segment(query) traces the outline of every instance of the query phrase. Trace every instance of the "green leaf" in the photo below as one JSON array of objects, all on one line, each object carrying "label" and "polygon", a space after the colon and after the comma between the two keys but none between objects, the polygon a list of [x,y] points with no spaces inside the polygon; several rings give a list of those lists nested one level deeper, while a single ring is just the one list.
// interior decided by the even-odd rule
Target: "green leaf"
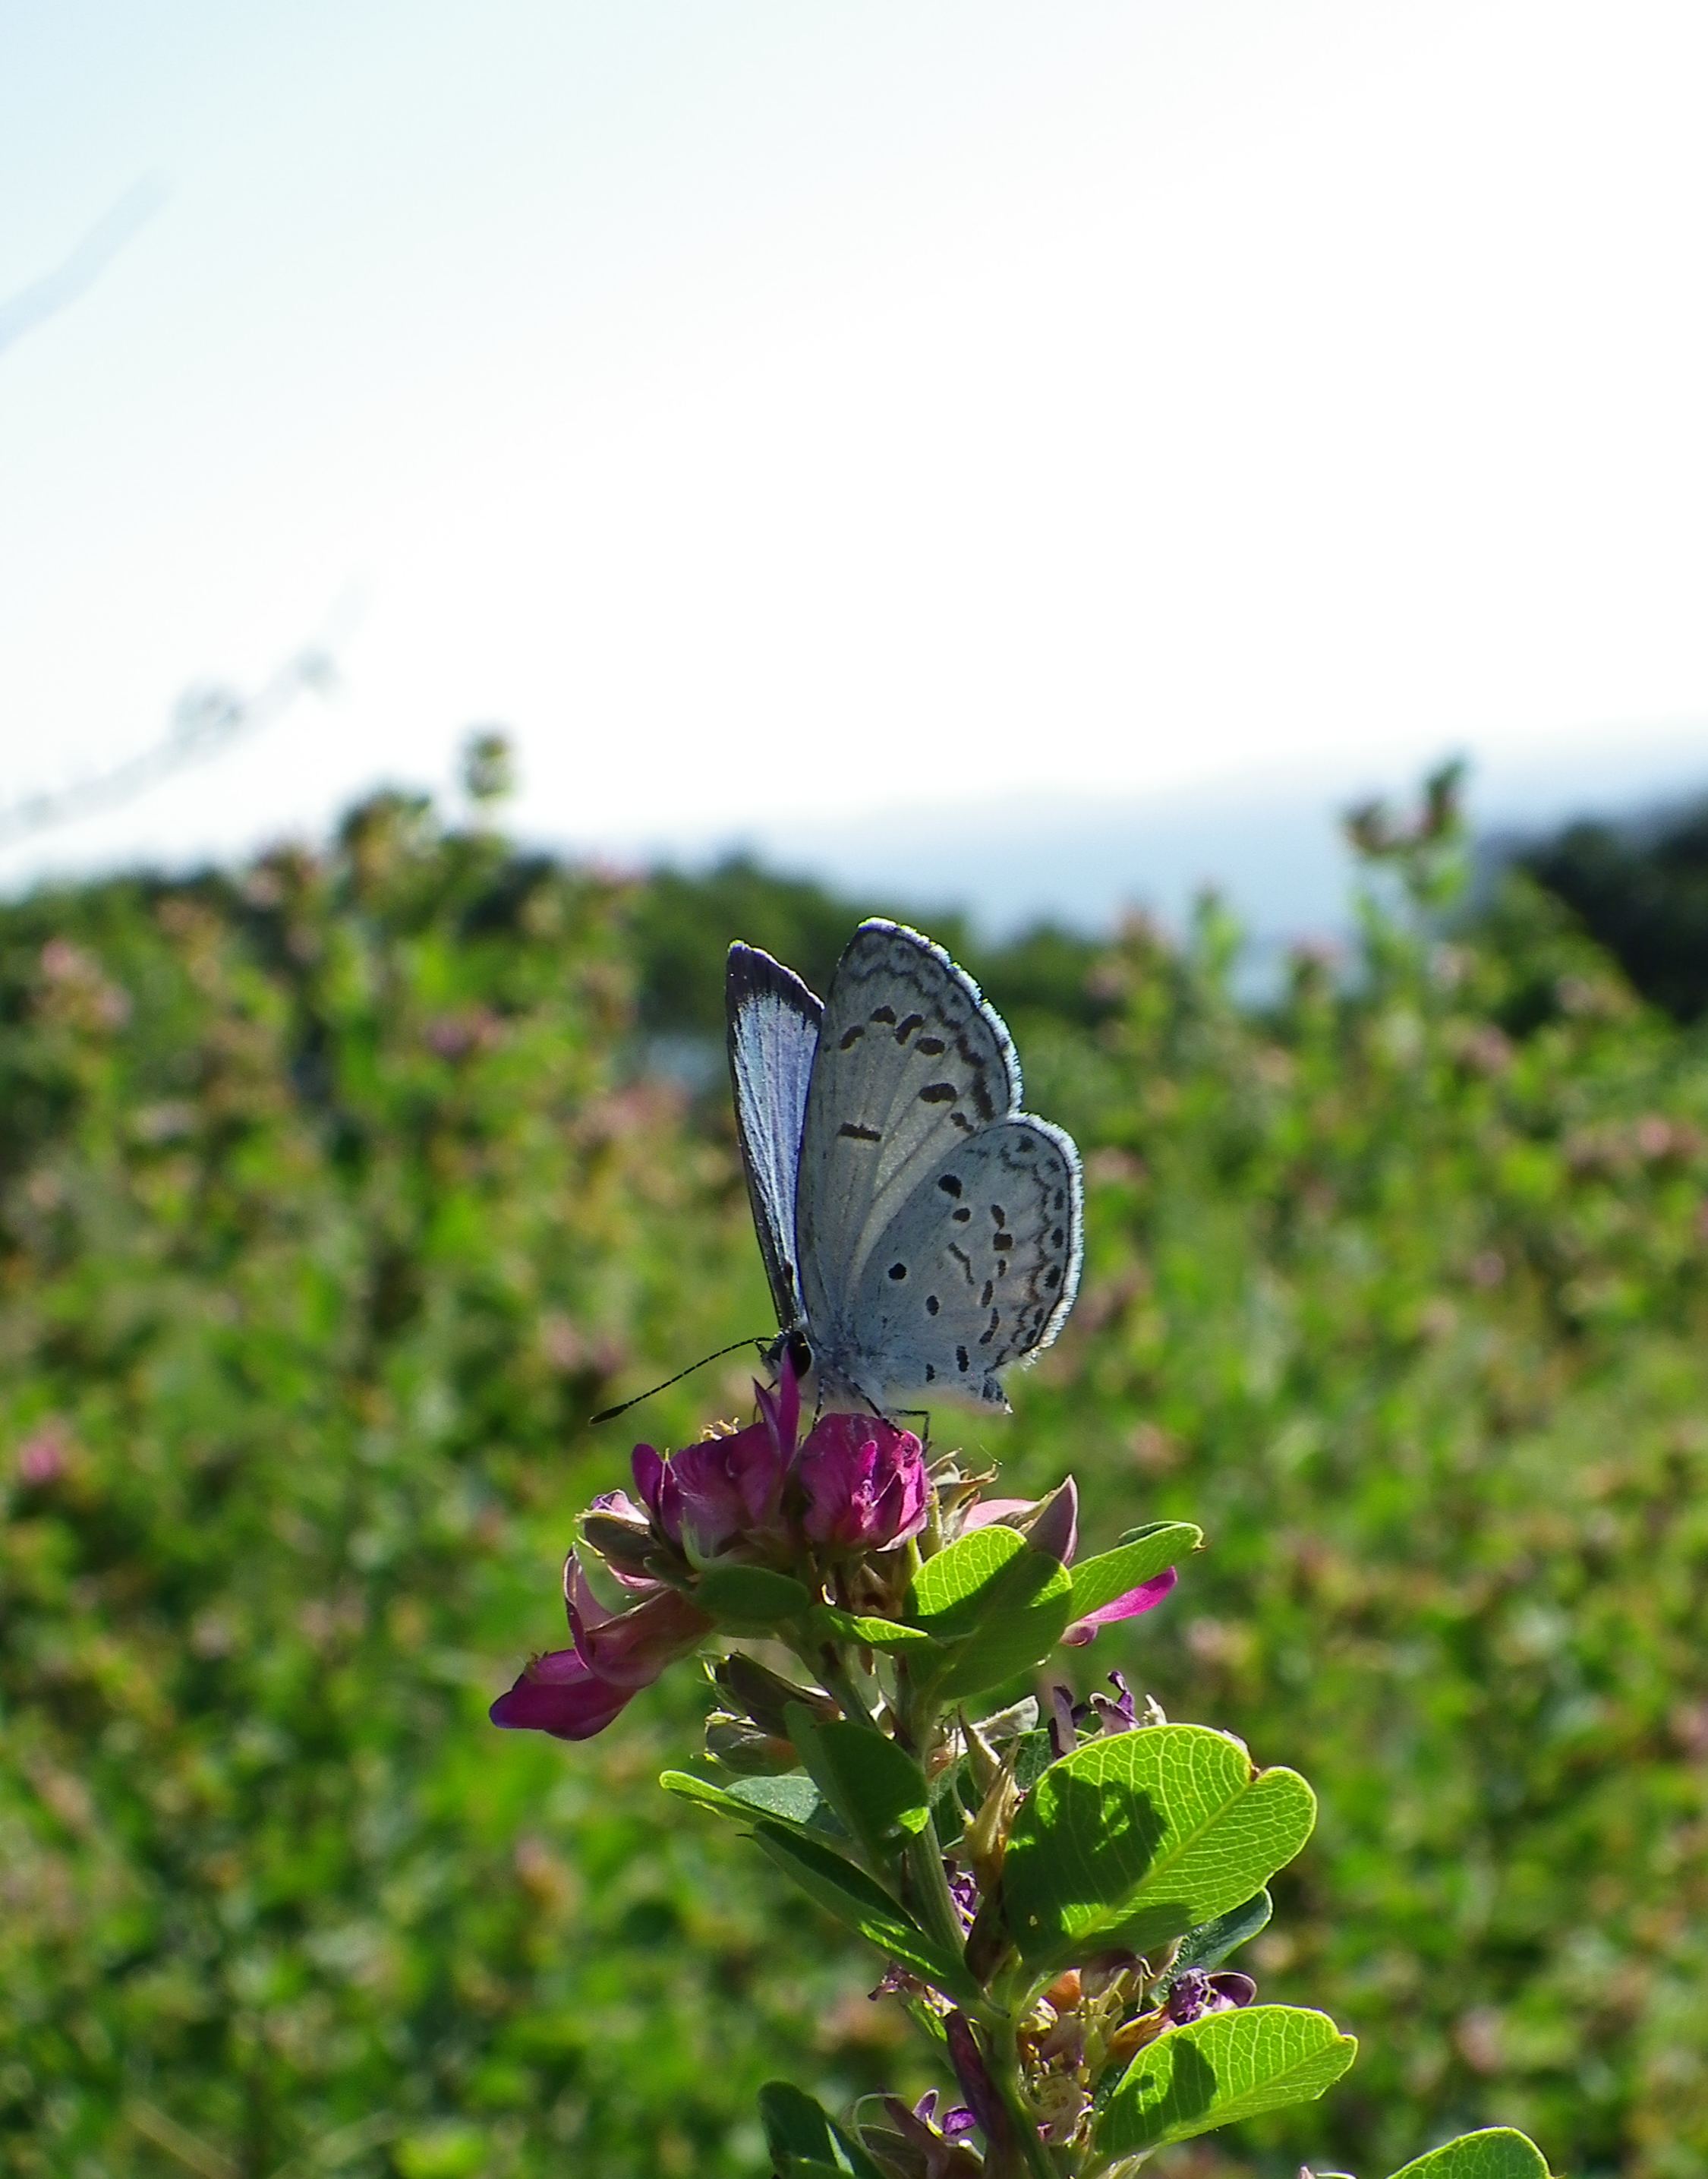
[{"label": "green leaf", "polygon": [[1007,1528],[994,1526],[962,1537],[923,1564],[908,1594],[911,1622],[941,1642],[955,1645],[952,1655],[917,1668],[920,1682],[940,1700],[967,1697],[999,1684],[1042,1661],[1058,1643],[1069,1619],[1073,1586],[1065,1568]]},{"label": "green leaf", "polygon": [[1244,1904],[1186,1933],[1175,1959],[1177,1969],[1214,1968],[1229,1957],[1231,1952],[1261,1932],[1273,1917],[1273,1902],[1266,1889]]},{"label": "green leaf", "polygon": [[769,1816],[802,1829],[835,1838],[846,1836],[844,1828],[811,1777],[799,1771],[733,1780],[725,1790],[730,1799],[757,1814]]},{"label": "green leaf", "polygon": [[830,1605],[821,1605],[814,1608],[810,1622],[812,1633],[821,1638],[858,1643],[868,1648],[885,1650],[914,1648],[929,1642],[932,1638],[923,1629],[884,1618],[847,1612]]},{"label": "green leaf", "polygon": [[1393,2179],[1547,2179],[1548,2166],[1542,2154],[1528,2138],[1514,2129],[1496,2127],[1461,2137],[1407,2164]]},{"label": "green leaf", "polygon": [[694,1588],[693,1601],[725,1627],[736,1633],[763,1633],[807,1615],[814,1601],[805,1585],[788,1576],[760,1567],[722,1565],[703,1571]]},{"label": "green leaf", "polygon": [[800,1773],[734,1780],[727,1788],[687,1773],[671,1770],[662,1774],[659,1783],[667,1791],[752,1832],[761,1819],[768,1819],[819,1837],[843,1836],[840,1825],[811,1779]]},{"label": "green leaf", "polygon": [[1105,2154],[1130,2155],[1318,2096],[1348,2069],[1357,2045],[1322,2013],[1275,2005],[1224,2012],[1166,2032],[1139,2054],[1115,2088],[1098,2123],[1096,2145]]},{"label": "green leaf", "polygon": [[1304,1780],[1286,1769],[1256,1772],[1245,1749],[1230,1737],[1198,1726],[1164,1725],[1126,1732],[1085,1745],[1046,1769],[1015,1819],[1004,1866],[1003,1890],[1008,1924],[1024,1959],[1040,1970],[1117,1943],[1143,1952],[1243,1904],[1303,1846],[1314,1824],[1315,1798]]},{"label": "green leaf", "polygon": [[835,2179],[882,2179],[877,2167],[861,2148],[813,2098],[788,2083],[771,2082],[758,2091],[759,2114],[769,2154],[785,2179],[817,2179],[819,2174],[835,2175]]},{"label": "green leaf", "polygon": [[752,1835],[771,1859],[830,1914],[895,1960],[953,1997],[969,2002],[977,1997],[977,1990],[961,1960],[951,1957],[909,1919],[895,1901],[871,1878],[825,1846],[780,1824],[760,1819]]},{"label": "green leaf", "polygon": [[905,1838],[923,1830],[930,1817],[925,1777],[916,1762],[892,1739],[872,1727],[850,1721],[819,1721],[804,1705],[791,1704],[785,1712],[789,1733],[813,1781],[850,1833],[880,1867]]},{"label": "green leaf", "polygon": [[1163,1523],[1133,1532],[1114,1549],[1076,1565],[1071,1572],[1073,1619],[1081,1618],[1161,1574],[1202,1545],[1202,1531],[1191,1523]]}]

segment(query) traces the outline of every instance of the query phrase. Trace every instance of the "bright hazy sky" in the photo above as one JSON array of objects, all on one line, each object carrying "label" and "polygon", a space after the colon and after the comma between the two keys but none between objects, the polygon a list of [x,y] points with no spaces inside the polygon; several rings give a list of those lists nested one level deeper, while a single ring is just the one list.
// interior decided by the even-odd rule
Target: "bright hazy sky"
[{"label": "bright hazy sky", "polygon": [[255,684],[356,596],[341,694],[110,817],[0,857],[0,881],[53,862],[225,846],[323,815],[380,775],[442,780],[470,723],[506,722],[520,739],[533,830],[617,849],[901,810],[959,815],[1039,793],[1104,800],[1289,771],[1397,783],[1445,749],[1530,763],[1708,745],[1708,9],[1637,0],[0,0],[0,299],[50,273],[128,189],[158,176],[165,200],[85,294],[0,351],[0,801],[145,747],[193,679]]}]

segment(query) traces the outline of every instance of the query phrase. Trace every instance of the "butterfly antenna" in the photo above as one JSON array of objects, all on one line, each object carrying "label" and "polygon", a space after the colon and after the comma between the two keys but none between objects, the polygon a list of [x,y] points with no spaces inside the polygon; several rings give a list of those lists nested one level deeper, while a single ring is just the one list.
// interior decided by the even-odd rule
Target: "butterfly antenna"
[{"label": "butterfly antenna", "polygon": [[643,1393],[594,1413],[589,1419],[590,1425],[599,1425],[616,1419],[632,1408],[686,1378],[712,1361],[721,1358],[746,1347],[753,1347],[763,1352],[765,1342],[758,1338],[743,1338],[704,1357]]}]

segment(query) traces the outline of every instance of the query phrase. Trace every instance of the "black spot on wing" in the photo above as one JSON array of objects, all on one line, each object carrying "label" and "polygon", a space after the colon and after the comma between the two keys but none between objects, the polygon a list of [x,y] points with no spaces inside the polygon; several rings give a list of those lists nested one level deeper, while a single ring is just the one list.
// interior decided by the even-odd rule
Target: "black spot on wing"
[{"label": "black spot on wing", "polygon": [[838,1132],[840,1138],[874,1144],[880,1142],[882,1139],[879,1130],[857,1123],[845,1122],[840,1124]]},{"label": "black spot on wing", "polygon": [[939,1081],[923,1085],[918,1094],[921,1100],[931,1104],[955,1102],[960,1095],[955,1084],[945,1081]]}]

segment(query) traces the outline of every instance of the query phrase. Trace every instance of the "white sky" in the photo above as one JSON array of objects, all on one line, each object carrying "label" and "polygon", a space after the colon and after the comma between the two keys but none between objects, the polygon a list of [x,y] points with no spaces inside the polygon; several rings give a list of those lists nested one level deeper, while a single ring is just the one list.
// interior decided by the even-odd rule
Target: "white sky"
[{"label": "white sky", "polygon": [[1446,748],[1530,765],[1708,750],[1708,8],[1565,0],[296,0],[283,8],[206,0],[0,0],[0,298],[47,274],[139,177],[164,175],[167,200],[88,294],[0,353],[0,802],[144,747],[192,679],[259,683],[354,591],[365,600],[335,704],[303,705],[250,745],[108,817],[0,855],[0,882],[60,864],[227,846],[323,816],[380,775],[440,780],[468,724],[503,721],[521,741],[532,830],[609,848],[1002,804],[1037,791],[1094,802],[1296,771],[1397,783]]}]

